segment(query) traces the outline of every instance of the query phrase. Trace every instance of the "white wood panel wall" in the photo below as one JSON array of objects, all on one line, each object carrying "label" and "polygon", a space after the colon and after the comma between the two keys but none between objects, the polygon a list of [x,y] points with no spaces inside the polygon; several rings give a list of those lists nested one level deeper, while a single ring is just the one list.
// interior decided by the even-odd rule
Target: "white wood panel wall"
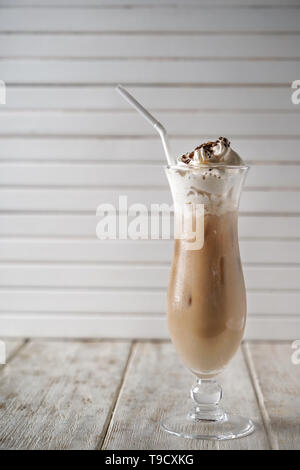
[{"label": "white wood panel wall", "polygon": [[100,202],[116,202],[119,194],[127,194],[130,202],[169,202],[170,197],[162,167],[164,158],[158,136],[114,93],[113,86],[121,81],[165,123],[170,132],[175,154],[183,153],[208,138],[226,135],[251,167],[241,203],[240,242],[248,293],[248,338],[269,339],[298,339],[300,333],[300,107],[291,103],[291,82],[300,78],[300,0],[294,0],[109,0],[0,0],[0,79],[7,83],[7,105],[0,105],[0,336],[30,336],[166,337],[165,300],[172,246],[171,241],[97,241],[95,234],[97,221],[95,210]]}]

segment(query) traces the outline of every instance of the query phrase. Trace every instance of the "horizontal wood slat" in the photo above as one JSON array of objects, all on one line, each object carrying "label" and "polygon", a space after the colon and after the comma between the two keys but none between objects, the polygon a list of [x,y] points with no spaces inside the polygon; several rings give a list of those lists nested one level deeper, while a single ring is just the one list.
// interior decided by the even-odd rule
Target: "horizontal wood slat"
[{"label": "horizontal wood slat", "polygon": [[[159,109],[180,110],[184,111],[189,110],[232,110],[287,110],[296,112],[299,108],[291,101],[292,87],[232,87],[228,86],[210,87],[151,87],[139,86],[137,87],[130,87],[130,91],[143,103],[153,110]],[[7,97],[5,109],[58,109],[121,110],[129,110],[128,104],[115,92],[114,87],[88,86],[84,87],[46,86],[33,87],[29,86],[7,86]]]},{"label": "horizontal wood slat", "polygon": [[[125,111],[120,113],[108,112],[75,112],[70,113],[53,111],[40,113],[36,111],[19,112],[13,111],[7,112],[3,110],[0,114],[0,135],[18,134],[23,135],[42,135],[49,134],[57,136],[66,134],[75,136],[82,135],[106,136],[113,135],[117,136],[136,135],[156,136],[155,131],[135,111]],[[201,112],[171,113],[161,111],[156,114],[157,118],[162,121],[171,135],[199,136],[197,140],[202,140],[202,136],[214,130],[215,135],[244,136],[295,136],[299,138],[300,112],[295,114],[287,113],[270,114],[256,113],[242,113],[238,114],[229,112],[219,113],[205,113]]]},{"label": "horizontal wood slat", "polygon": [[[114,8],[142,7],[141,6],[140,0],[53,0],[0,0],[0,7],[16,7],[20,8],[25,7],[32,8],[34,5],[40,8],[55,7],[63,7],[68,8],[79,7],[100,8],[105,9],[112,6]],[[185,0],[185,8],[195,7],[195,6],[215,8],[216,6],[220,6],[232,8],[233,6],[242,7],[258,7],[258,0]],[[259,3],[260,7],[270,7],[272,8],[280,6],[298,6],[298,0],[261,0]],[[143,0],[143,6],[155,8],[160,7],[162,3],[161,0]],[[181,5],[182,1],[180,0],[164,0],[163,5],[170,7],[177,7]]]},{"label": "horizontal wood slat", "polygon": [[[129,187],[136,186],[154,186],[163,188],[167,188],[167,181],[165,173],[161,167],[157,165],[145,164],[130,165],[126,164],[111,165],[93,164],[49,164],[23,163],[0,163],[0,185],[11,186],[63,186],[64,188],[76,186],[84,187],[95,186],[125,186]],[[295,166],[291,165],[286,166],[270,165],[252,166],[247,176],[246,183],[247,188],[300,188],[300,165]]]},{"label": "horizontal wood slat", "polygon": [[[23,290],[15,288],[8,289],[0,288],[0,311],[5,313],[17,311],[32,312],[62,312],[64,311],[72,313],[82,312],[91,313],[119,313],[130,314],[151,313],[159,314],[166,312],[166,292],[130,291],[118,291],[118,288],[112,292],[95,292],[91,290],[84,292],[77,289],[70,289],[70,291],[66,291],[58,289]],[[257,314],[274,315],[278,314],[293,315],[299,315],[300,307],[300,293],[273,292],[269,293],[261,292],[250,292],[247,293],[248,314]]]},{"label": "horizontal wood slat", "polygon": [[42,34],[10,35],[0,34],[0,57],[62,57],[73,58],[80,57],[111,58],[115,57],[140,58],[218,58],[299,58],[300,54],[298,49],[299,39],[297,35],[237,35],[210,35],[189,36],[175,34],[173,35],[154,35],[149,41],[149,35],[129,36],[124,41],[124,34],[116,35],[56,35]]},{"label": "horizontal wood slat", "polygon": [[[0,0],[0,6],[27,7],[38,6],[39,8],[50,7],[78,7],[101,8],[105,9],[111,6],[114,8],[119,7],[125,8],[132,7],[141,7],[140,0],[53,0]],[[232,6],[245,7],[257,7],[259,1],[255,0],[185,0],[185,8],[194,7],[198,5],[202,7],[214,7],[222,5],[222,6],[231,8]],[[297,0],[261,0],[260,5],[265,7],[288,6],[298,5]],[[160,7],[162,2],[159,0],[143,0],[143,5],[150,7]],[[171,7],[177,7],[181,5],[181,0],[164,0],[162,4]]]},{"label": "horizontal wood slat", "polygon": [[[11,214],[1,213],[0,236],[3,237],[11,236],[18,237],[26,237],[30,236],[35,237],[82,237],[95,238],[96,234],[96,229],[99,218],[95,215],[68,215],[64,214],[58,215],[51,215]],[[247,216],[243,214],[239,216],[239,234],[240,238],[288,238],[300,238],[300,217],[292,216],[281,217],[261,216]]]},{"label": "horizontal wood slat", "polygon": [[[146,316],[136,315],[129,316],[94,314],[70,315],[61,313],[57,314],[36,314],[12,313],[6,314],[0,313],[0,328],[3,336],[10,337],[20,336],[25,337],[53,337],[68,338],[72,337],[83,338],[127,338],[164,339],[169,337],[165,315],[150,315]],[[248,315],[245,339],[295,340],[295,331],[299,331],[300,325],[300,319],[296,317],[290,317],[286,315],[273,317],[254,316]]]},{"label": "horizontal wood slat", "polygon": [[[21,262],[41,261],[46,262],[114,262],[121,263],[125,262],[134,263],[170,263],[173,247],[173,241],[149,240],[107,240],[103,241],[97,240],[71,240],[31,239],[25,240],[1,239],[0,244],[0,260],[4,262],[10,261]],[[241,240],[240,245],[242,258],[244,263],[267,263],[300,264],[300,241],[291,240],[287,241],[263,240],[253,240],[245,241]]]},{"label": "horizontal wood slat", "polygon": [[[150,208],[150,204],[158,204],[165,203],[172,204],[170,193],[167,189],[156,189],[149,187],[142,190],[134,190],[126,188],[106,189],[23,189],[16,188],[10,189],[0,189],[0,211],[52,211],[61,212],[68,211],[75,212],[86,211],[95,214],[98,206],[103,203],[113,204],[117,209],[119,202],[119,195],[126,195],[128,198],[128,206],[134,203],[139,203],[144,204]],[[300,213],[300,191],[266,191],[254,190],[252,191],[244,191],[241,200],[240,209],[244,212],[267,213],[271,214],[292,213]]]},{"label": "horizontal wood slat", "polygon": [[[292,8],[263,8],[264,4],[259,4],[260,8],[221,8],[225,4],[219,0],[217,4],[220,8],[199,8],[199,5],[178,9],[167,7],[154,8],[114,9],[112,14],[111,9],[83,8],[23,8],[14,9],[8,8],[2,8],[0,19],[0,31],[10,32],[25,31],[49,31],[53,32],[68,31],[93,31],[97,32],[110,31],[139,31],[206,32],[230,31],[241,32],[260,32],[273,31],[278,32],[299,31],[299,11]],[[298,5],[297,0],[291,0],[288,5]],[[276,5],[281,7],[283,2],[278,0]],[[212,3],[206,2],[206,6]],[[254,5],[258,6],[257,0]]]},{"label": "horizontal wood slat", "polygon": [[99,60],[67,60],[0,59],[0,67],[2,80],[6,81],[8,85],[13,84],[47,84],[52,83],[61,84],[116,84],[120,82],[131,84],[139,83],[144,84],[187,84],[191,85],[200,84],[218,85],[223,84],[259,84],[270,85],[274,84],[290,86],[291,82],[297,78],[299,69],[299,62],[287,59],[284,64],[279,60],[259,61],[261,60],[246,61],[234,60],[230,61],[230,66],[226,66],[226,62],[206,59],[200,61],[188,60],[176,61],[146,60],[111,60],[107,59]]},{"label": "horizontal wood slat", "polygon": [[[165,158],[159,137],[154,135],[149,139],[124,137],[120,139],[115,137],[101,138],[93,138],[73,136],[66,138],[60,136],[50,137],[7,137],[1,136],[0,160],[29,160],[53,161],[57,160],[66,161],[114,161],[131,160],[146,161],[160,161],[164,166]],[[300,161],[300,153],[296,150],[300,143],[300,138],[279,140],[275,135],[272,139],[260,138],[249,139],[234,137],[232,145],[246,161],[276,161],[280,162],[295,161]],[[180,155],[198,146],[200,142],[218,137],[217,133],[206,136],[180,138],[171,138],[171,144],[174,155]]]},{"label": "horizontal wood slat", "polygon": [[[170,272],[170,266],[145,265],[141,266],[115,265],[100,265],[96,266],[90,265],[61,265],[17,264],[2,264],[0,266],[0,284],[5,287],[35,287],[100,288],[144,288],[167,289]],[[291,266],[287,267],[261,266],[253,267],[246,265],[244,271],[247,289],[300,289],[300,268]]]},{"label": "horizontal wood slat", "polygon": [[[5,312],[23,311],[28,312],[61,312],[66,311],[70,313],[84,312],[89,313],[95,313],[99,312],[110,313],[119,313],[121,309],[123,313],[163,313],[166,308],[166,294],[154,292],[140,292],[136,291],[128,292],[95,292],[91,291],[85,292],[81,292],[77,289],[70,292],[66,292],[59,290],[53,290],[52,292],[48,290],[28,291],[16,289],[6,290],[3,287],[0,291],[0,311]],[[273,301],[276,302],[276,296]],[[289,295],[288,299],[292,300]],[[290,306],[290,309],[294,308]]]}]

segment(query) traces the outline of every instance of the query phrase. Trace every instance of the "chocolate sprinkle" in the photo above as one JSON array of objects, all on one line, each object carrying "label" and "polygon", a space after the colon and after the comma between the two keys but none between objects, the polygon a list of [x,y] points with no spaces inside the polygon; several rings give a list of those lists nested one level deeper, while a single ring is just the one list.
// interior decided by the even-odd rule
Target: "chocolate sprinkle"
[{"label": "chocolate sprinkle", "polygon": [[[213,156],[213,148],[219,144],[220,142],[224,145],[226,149],[230,147],[230,141],[226,138],[221,136],[215,141],[211,141],[204,143],[199,146],[196,147],[194,151],[185,154],[180,157],[180,159],[183,163],[188,164],[194,159],[194,152],[198,150],[203,149],[207,159],[211,159]],[[213,169],[209,169],[210,172]]]}]

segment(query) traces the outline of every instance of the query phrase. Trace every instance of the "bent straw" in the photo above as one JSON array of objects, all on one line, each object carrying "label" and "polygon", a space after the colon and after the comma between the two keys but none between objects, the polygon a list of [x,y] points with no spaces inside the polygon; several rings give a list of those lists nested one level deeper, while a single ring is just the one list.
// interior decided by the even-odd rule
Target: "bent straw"
[{"label": "bent straw", "polygon": [[132,106],[151,124],[160,136],[169,167],[173,165],[173,160],[170,153],[170,147],[166,130],[159,121],[152,116],[124,87],[120,84],[116,87],[116,91]]}]

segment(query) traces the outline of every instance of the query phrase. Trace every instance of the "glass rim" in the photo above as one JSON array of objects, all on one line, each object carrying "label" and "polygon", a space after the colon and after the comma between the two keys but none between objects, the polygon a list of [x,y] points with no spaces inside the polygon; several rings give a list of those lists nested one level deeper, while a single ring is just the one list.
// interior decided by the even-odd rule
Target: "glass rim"
[{"label": "glass rim", "polygon": [[242,165],[231,165],[215,163],[210,163],[212,164],[200,164],[199,166],[195,167],[186,166],[186,167],[178,165],[166,165],[163,167],[167,170],[175,170],[192,171],[196,171],[204,169],[209,170],[210,168],[221,169],[242,170],[247,170],[250,168],[249,165],[244,164]]}]

